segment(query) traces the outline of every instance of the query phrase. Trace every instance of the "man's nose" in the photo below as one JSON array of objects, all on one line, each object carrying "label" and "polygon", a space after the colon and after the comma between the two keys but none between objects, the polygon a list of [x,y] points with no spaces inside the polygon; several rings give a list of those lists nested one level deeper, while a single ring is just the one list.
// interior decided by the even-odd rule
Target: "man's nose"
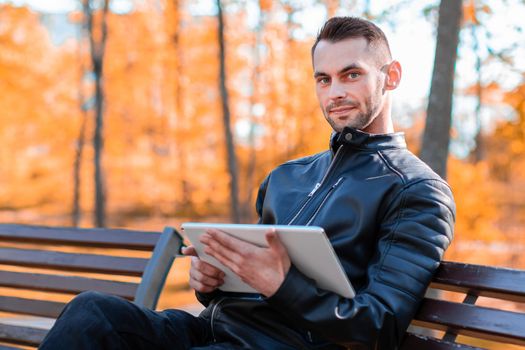
[{"label": "man's nose", "polygon": [[331,85],[330,84],[329,98],[333,100],[343,99],[346,95],[346,91],[343,84],[340,83],[336,81],[333,81]]}]

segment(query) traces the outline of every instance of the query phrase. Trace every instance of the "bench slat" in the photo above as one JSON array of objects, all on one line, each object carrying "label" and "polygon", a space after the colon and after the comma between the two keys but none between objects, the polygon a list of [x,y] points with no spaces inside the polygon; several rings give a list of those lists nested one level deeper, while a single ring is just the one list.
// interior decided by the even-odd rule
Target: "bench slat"
[{"label": "bench slat", "polygon": [[449,262],[442,262],[435,275],[431,287],[446,290],[465,293],[471,291],[474,295],[500,298],[506,300],[521,302],[525,302],[525,275],[523,271],[510,269],[468,264]]},{"label": "bench slat", "polygon": [[4,345],[0,345],[0,350],[19,350],[22,348],[17,348],[9,346]]},{"label": "bench slat", "polygon": [[10,248],[0,248],[0,264],[57,269],[76,271],[116,274],[134,276],[141,276],[147,263],[148,259],[139,258],[119,257],[89,254],[65,253],[60,252]]},{"label": "bench slat", "polygon": [[66,304],[60,302],[37,300],[23,298],[4,296],[0,296],[0,311],[46,317],[57,318]]},{"label": "bench slat", "polygon": [[101,292],[117,295],[133,301],[138,285],[135,283],[103,280],[74,276],[64,276],[44,274],[27,273],[4,271],[0,271],[0,286],[14,288],[62,293],[75,294],[90,290],[95,290]]},{"label": "bench slat", "polygon": [[[37,346],[41,343],[45,336],[47,332],[47,330],[36,328],[19,326],[3,324],[0,323],[0,341],[22,345]],[[14,349],[9,347],[2,347],[0,344],[0,349]]]},{"label": "bench slat", "polygon": [[480,348],[474,347],[467,345],[456,343],[452,343],[430,337],[423,336],[410,333],[407,333],[400,350],[419,350],[423,349],[428,350],[483,350]]},{"label": "bench slat", "polygon": [[507,342],[525,346],[525,334],[523,326],[525,323],[525,314],[515,312],[505,311],[472,305],[449,302],[450,301],[437,300],[425,298],[413,321],[413,325],[424,327],[432,328],[446,331],[450,330],[456,333],[491,340]]},{"label": "bench slat", "polygon": [[152,251],[160,236],[159,232],[136,231],[120,229],[88,229],[40,226],[9,224],[0,224],[0,241],[30,243],[82,246],[113,248],[139,250]]}]

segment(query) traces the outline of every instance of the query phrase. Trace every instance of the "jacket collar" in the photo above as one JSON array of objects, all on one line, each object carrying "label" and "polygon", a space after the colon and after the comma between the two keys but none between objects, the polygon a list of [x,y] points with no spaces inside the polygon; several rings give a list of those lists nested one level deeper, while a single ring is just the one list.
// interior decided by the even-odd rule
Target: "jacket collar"
[{"label": "jacket collar", "polygon": [[356,148],[364,149],[377,150],[389,148],[406,148],[404,133],[402,132],[383,134],[371,134],[350,127],[346,127],[340,132],[332,132],[330,140],[330,147],[334,154],[341,144],[346,144]]}]

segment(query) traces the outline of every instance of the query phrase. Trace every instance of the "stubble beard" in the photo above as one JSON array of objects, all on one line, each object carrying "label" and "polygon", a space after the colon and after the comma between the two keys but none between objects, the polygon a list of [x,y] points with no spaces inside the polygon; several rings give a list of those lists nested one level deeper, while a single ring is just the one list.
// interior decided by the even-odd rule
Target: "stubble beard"
[{"label": "stubble beard", "polygon": [[[336,120],[335,120],[329,116],[329,108],[322,108],[325,118],[335,132],[340,132],[346,127],[353,128],[359,130],[363,130],[367,128],[379,114],[380,104],[380,95],[376,98],[370,96],[365,103],[365,111],[361,112],[354,116],[349,118],[344,125],[338,124]],[[338,106],[347,105],[353,105],[348,102],[338,104]],[[331,105],[330,108],[334,108]]]}]

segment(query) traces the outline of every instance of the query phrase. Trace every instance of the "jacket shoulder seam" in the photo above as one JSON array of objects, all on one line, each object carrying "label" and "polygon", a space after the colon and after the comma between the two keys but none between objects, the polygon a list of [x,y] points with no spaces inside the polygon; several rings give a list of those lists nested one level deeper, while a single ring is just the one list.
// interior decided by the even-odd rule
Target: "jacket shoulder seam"
[{"label": "jacket shoulder seam", "polygon": [[377,152],[380,157],[388,168],[400,177],[404,185],[401,191],[403,191],[412,186],[425,181],[429,181],[441,183],[450,189],[450,185],[446,181],[441,178],[431,177],[427,176],[418,178],[412,181],[407,181],[400,170],[395,167],[379,149]]},{"label": "jacket shoulder seam", "polygon": [[381,151],[382,150],[377,150],[377,153],[379,156],[383,161],[387,167],[399,177],[403,184],[404,186],[407,183],[402,173],[391,164],[384,155]]}]

